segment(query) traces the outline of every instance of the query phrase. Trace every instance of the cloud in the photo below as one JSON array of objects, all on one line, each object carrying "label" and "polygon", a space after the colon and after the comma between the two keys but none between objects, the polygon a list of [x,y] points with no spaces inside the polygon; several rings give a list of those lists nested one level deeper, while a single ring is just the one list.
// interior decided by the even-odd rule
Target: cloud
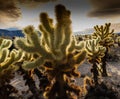
[{"label": "cloud", "polygon": [[18,3],[23,6],[26,7],[33,7],[33,8],[39,5],[44,3],[58,1],[56,0],[18,0]]},{"label": "cloud", "polygon": [[106,18],[116,17],[120,16],[120,0],[89,0],[92,5],[93,8],[92,11],[87,15],[91,17],[97,17],[104,18],[108,17]]},{"label": "cloud", "polygon": [[13,22],[13,25],[15,21],[18,20],[21,15],[20,9],[18,8],[14,0],[0,0],[0,26],[8,25],[6,24],[8,23],[9,25],[9,22]]},{"label": "cloud", "polygon": [[[13,25],[18,19],[19,21],[19,19],[22,15],[21,9],[23,9],[20,7],[33,7],[33,8],[37,6],[38,5],[52,1],[52,2],[57,0],[0,0],[0,27],[7,26],[7,25],[12,23]],[[22,5],[24,6],[19,6]]]}]

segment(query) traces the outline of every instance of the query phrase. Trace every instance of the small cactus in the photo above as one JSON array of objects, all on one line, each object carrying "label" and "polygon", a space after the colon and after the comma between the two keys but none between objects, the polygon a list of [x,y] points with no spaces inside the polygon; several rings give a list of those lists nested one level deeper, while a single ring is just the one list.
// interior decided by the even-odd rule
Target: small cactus
[{"label": "small cactus", "polygon": [[99,45],[100,39],[101,38],[96,38],[98,39],[87,40],[86,43],[86,48],[85,46],[87,53],[87,57],[90,64],[92,64],[92,66],[91,70],[93,78],[95,85],[99,84],[98,83],[98,80],[99,72],[102,72],[100,71],[101,69],[99,67],[101,60],[101,58],[103,58],[105,54],[104,54],[106,50],[106,48],[102,46]]},{"label": "small cactus", "polygon": [[112,30],[114,29],[110,30],[111,23],[106,24],[108,23],[106,23],[105,26],[101,25],[100,28],[98,25],[94,27],[95,31],[92,36],[94,38],[100,37],[99,38],[101,39],[99,43],[100,43],[100,45],[106,48],[105,55],[102,59],[102,63],[101,67],[103,72],[102,71],[102,76],[108,76],[106,68],[106,60],[108,53],[108,52],[110,48],[110,47],[114,45],[114,38],[113,40],[114,36],[114,30]]}]

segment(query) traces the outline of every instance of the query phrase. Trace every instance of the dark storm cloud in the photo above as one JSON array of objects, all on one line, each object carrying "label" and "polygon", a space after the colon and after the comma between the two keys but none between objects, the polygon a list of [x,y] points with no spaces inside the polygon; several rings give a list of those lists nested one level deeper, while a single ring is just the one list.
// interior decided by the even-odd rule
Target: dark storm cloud
[{"label": "dark storm cloud", "polygon": [[40,4],[43,4],[44,3],[58,1],[56,0],[17,0],[19,4],[21,4],[25,6],[26,7],[34,7]]},{"label": "dark storm cloud", "polygon": [[21,14],[20,13],[20,9],[17,7],[15,2],[13,1],[15,0],[0,0],[0,23],[4,22],[5,21],[15,21],[19,18]]},{"label": "dark storm cloud", "polygon": [[[41,3],[45,3],[51,1],[57,1],[55,0],[0,0],[0,26],[3,26],[1,25],[9,22],[13,22],[19,19],[22,14],[21,13],[21,9],[19,8],[21,4],[22,5],[23,5],[27,7],[35,4],[35,6],[39,5]],[[32,7],[34,7],[33,5]]]},{"label": "dark storm cloud", "polygon": [[118,17],[116,16],[120,15],[120,0],[89,0],[91,3],[93,7],[93,9],[88,15],[88,16],[93,17],[102,17],[100,18],[109,17]]},{"label": "dark storm cloud", "polygon": [[79,12],[79,10],[83,11],[89,8],[88,1],[86,0],[65,0],[62,2],[72,8],[73,11]]},{"label": "dark storm cloud", "polygon": [[26,3],[30,4],[29,3],[37,2],[40,3],[38,2],[43,3],[51,1],[57,1],[55,0],[17,0],[21,3]]}]

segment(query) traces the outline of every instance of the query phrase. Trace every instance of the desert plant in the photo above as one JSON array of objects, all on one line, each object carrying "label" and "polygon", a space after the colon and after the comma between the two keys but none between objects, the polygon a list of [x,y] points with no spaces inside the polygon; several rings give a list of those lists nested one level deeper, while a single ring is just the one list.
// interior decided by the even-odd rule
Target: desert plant
[{"label": "desert plant", "polygon": [[114,43],[113,37],[114,35],[114,30],[110,30],[110,28],[111,24],[109,23],[107,24],[106,22],[105,26],[101,25],[100,28],[98,25],[94,27],[95,31],[92,36],[94,37],[92,38],[97,38],[98,36],[101,40],[100,41],[100,45],[101,45],[106,48],[105,55],[102,59],[102,63],[101,67],[103,72],[102,75],[103,76],[108,76],[106,68],[106,60],[108,53],[108,52],[110,48],[110,45],[111,47]]},{"label": "desert plant", "polygon": [[99,72],[100,74],[102,72],[100,67],[101,59],[102,58],[103,58],[105,54],[104,54],[106,50],[105,47],[99,45],[100,39],[101,38],[96,38],[98,39],[87,40],[86,43],[86,48],[85,46],[87,54],[87,58],[90,64],[92,64],[91,72],[92,74],[95,85],[98,85],[99,82],[98,81]]},{"label": "desert plant", "polygon": [[7,99],[11,97],[10,94],[16,92],[15,88],[11,85],[10,84],[10,80],[14,77],[14,73],[16,70],[17,69],[15,65],[14,67],[15,62],[19,62],[21,59],[22,55],[21,51],[19,51],[15,50],[15,49],[10,52],[9,50],[10,46],[11,48],[12,42],[13,41],[1,38],[0,39],[0,91],[1,89],[0,93],[0,97],[5,98],[3,99]]},{"label": "desert plant", "polygon": [[[86,52],[83,50],[82,49],[84,46],[84,42],[80,42],[79,44],[76,44],[76,42],[74,38],[72,38],[71,24],[70,15],[70,11],[66,9],[63,5],[57,5],[55,9],[56,16],[56,20],[57,22],[55,26],[53,24],[53,20],[46,14],[48,13],[41,13],[40,15],[40,19],[41,23],[39,27],[40,31],[42,33],[40,37],[38,34],[33,27],[34,26],[28,26],[28,27],[24,29],[24,32],[26,37],[24,38],[16,38],[15,43],[16,47],[28,53],[37,54],[35,55],[39,56],[32,61],[25,62],[22,67],[27,70],[35,68],[40,68],[44,69],[46,74],[47,74],[49,79],[51,83],[46,89],[45,93],[43,94],[49,99],[56,99],[57,97],[61,99],[66,99],[71,98],[76,96],[75,94],[79,95],[80,93],[81,88],[71,83],[71,77],[75,78],[73,77],[79,76],[79,72],[77,72],[77,69],[80,64],[81,63],[82,63],[86,55]],[[78,53],[74,53],[77,51],[78,51]]]}]

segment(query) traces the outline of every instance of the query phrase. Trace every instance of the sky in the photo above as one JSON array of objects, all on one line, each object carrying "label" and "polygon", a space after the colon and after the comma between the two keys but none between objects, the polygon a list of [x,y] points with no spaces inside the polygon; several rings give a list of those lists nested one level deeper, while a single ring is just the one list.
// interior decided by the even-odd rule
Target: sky
[{"label": "sky", "polygon": [[112,23],[120,23],[120,0],[0,0],[0,28],[12,28],[14,27],[22,29],[28,25],[33,25],[37,30],[40,23],[39,18],[39,14],[42,12],[47,12],[50,17],[54,19],[54,24],[55,22],[55,16],[54,9],[55,5],[59,4],[63,4],[65,7],[71,11],[72,29],[75,32],[84,30],[88,28],[91,28],[96,25],[101,25],[107,22],[107,23],[111,22]]}]

